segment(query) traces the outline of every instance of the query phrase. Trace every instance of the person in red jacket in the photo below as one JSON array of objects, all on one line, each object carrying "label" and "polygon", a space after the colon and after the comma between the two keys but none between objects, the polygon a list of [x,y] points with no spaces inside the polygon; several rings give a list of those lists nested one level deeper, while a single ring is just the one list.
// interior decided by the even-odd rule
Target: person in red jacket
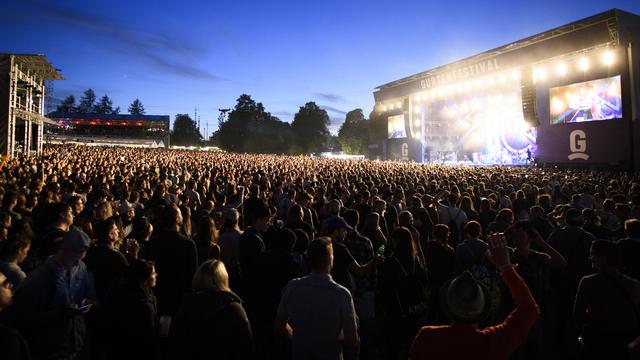
[{"label": "person in red jacket", "polygon": [[526,339],[530,329],[539,315],[539,309],[527,286],[510,262],[510,257],[504,235],[495,235],[488,238],[490,252],[489,257],[501,274],[503,280],[509,288],[516,307],[501,324],[482,329],[478,329],[478,324],[487,316],[491,301],[488,290],[474,279],[470,272],[465,272],[444,285],[441,295],[443,305],[452,320],[452,324],[447,326],[427,326],[422,328],[414,340],[410,356],[410,360],[447,358],[451,359],[506,359]]}]

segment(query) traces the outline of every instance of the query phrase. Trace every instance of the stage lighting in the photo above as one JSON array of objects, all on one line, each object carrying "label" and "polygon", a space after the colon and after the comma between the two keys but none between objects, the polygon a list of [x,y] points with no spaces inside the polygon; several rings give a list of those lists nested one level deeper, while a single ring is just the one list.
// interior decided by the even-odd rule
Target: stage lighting
[{"label": "stage lighting", "polygon": [[500,83],[500,84],[504,84],[506,81],[506,76],[504,74],[500,74],[498,78]]},{"label": "stage lighting", "polygon": [[613,64],[615,61],[615,57],[613,51],[609,50],[608,50],[603,54],[602,59],[604,65],[609,66],[613,65]]},{"label": "stage lighting", "polygon": [[481,79],[477,79],[475,82],[475,84],[476,88],[481,89],[483,87],[483,83]]},{"label": "stage lighting", "polygon": [[578,63],[579,67],[579,69],[583,71],[587,71],[589,68],[589,60],[585,57],[581,57]]},{"label": "stage lighting", "polygon": [[471,81],[467,81],[465,84],[465,88],[467,92],[470,92],[472,90],[473,86],[472,82]]},{"label": "stage lighting", "polygon": [[565,63],[561,63],[557,65],[557,71],[558,75],[562,77],[566,76],[567,72],[567,67]]},{"label": "stage lighting", "polygon": [[385,112],[387,111],[387,106],[386,105],[382,105],[381,108],[382,111]]},{"label": "stage lighting", "polygon": [[490,77],[486,79],[486,82],[489,87],[490,85],[490,87],[495,85],[495,80],[491,77]]},{"label": "stage lighting", "polygon": [[519,70],[514,70],[511,72],[511,76],[512,80],[516,81],[519,80],[521,75]]},{"label": "stage lighting", "polygon": [[421,108],[419,107],[415,107],[414,109],[414,113],[416,114],[420,114],[421,112]]},{"label": "stage lighting", "polygon": [[540,67],[535,69],[535,78],[537,82],[539,80],[542,81],[546,80],[546,70],[544,67]]},{"label": "stage lighting", "polygon": [[397,106],[399,109],[402,107],[402,103],[400,102],[399,103],[398,101]]}]

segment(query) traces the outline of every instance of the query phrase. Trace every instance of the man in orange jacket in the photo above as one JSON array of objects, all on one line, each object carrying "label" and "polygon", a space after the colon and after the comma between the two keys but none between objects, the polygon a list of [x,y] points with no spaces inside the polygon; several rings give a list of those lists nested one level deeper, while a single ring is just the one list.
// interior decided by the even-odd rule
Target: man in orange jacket
[{"label": "man in orange jacket", "polygon": [[474,279],[468,271],[443,286],[442,294],[443,304],[452,320],[452,324],[448,326],[427,326],[422,328],[414,340],[411,350],[410,359],[472,359],[476,360],[487,359],[505,359],[526,339],[530,329],[539,315],[539,309],[527,286],[510,262],[510,257],[504,235],[489,236],[489,257],[501,274],[502,278],[509,288],[516,307],[502,324],[478,330],[478,324],[487,316],[491,301],[488,290]]}]

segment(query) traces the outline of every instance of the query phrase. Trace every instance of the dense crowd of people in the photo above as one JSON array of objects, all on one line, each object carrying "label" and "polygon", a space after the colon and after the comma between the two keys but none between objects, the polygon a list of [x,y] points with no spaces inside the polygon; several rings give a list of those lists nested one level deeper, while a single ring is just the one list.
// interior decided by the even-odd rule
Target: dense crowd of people
[{"label": "dense crowd of people", "polygon": [[626,359],[636,350],[640,328],[640,176],[634,174],[591,170],[526,167],[479,167],[149,149],[47,146],[42,157],[5,160],[0,171],[0,354],[2,359],[421,359],[441,358],[508,359],[574,358],[593,359]]}]

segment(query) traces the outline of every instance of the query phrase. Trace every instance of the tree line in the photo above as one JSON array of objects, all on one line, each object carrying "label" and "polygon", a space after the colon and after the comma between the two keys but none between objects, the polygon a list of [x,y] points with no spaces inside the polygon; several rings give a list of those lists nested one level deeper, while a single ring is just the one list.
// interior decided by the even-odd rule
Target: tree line
[{"label": "tree line", "polygon": [[[103,95],[98,101],[94,91],[90,88],[85,90],[77,105],[75,97],[72,95],[67,96],[57,107],[56,112],[65,114],[74,113],[112,114],[119,114],[121,110],[119,106],[114,108],[113,103],[107,94]],[[128,107],[128,113],[132,115],[144,115],[145,111],[144,107],[139,99],[135,99]]]},{"label": "tree line", "polygon": [[226,119],[220,117],[218,130],[212,135],[210,141],[225,151],[252,153],[299,154],[318,153],[322,151],[334,151],[340,148],[347,154],[362,154],[367,144],[375,139],[382,139],[386,134],[386,122],[374,113],[370,114],[370,119],[365,118],[362,109],[354,109],[346,114],[345,121],[340,127],[337,138],[332,136],[329,131],[330,119],[326,111],[318,106],[315,102],[308,102],[298,110],[290,124],[281,120],[266,111],[262,103],[254,101],[250,95],[244,94],[237,99],[237,103]]},{"label": "tree line", "polygon": [[[226,151],[248,153],[292,154],[307,154],[340,150],[348,154],[362,154],[369,143],[386,136],[386,120],[372,111],[368,120],[359,108],[348,112],[338,132],[338,136],[332,136],[329,130],[330,119],[326,111],[313,102],[308,102],[298,110],[292,123],[282,121],[266,110],[263,104],[252,99],[250,95],[242,94],[237,100],[235,107],[229,112],[228,117],[222,116],[218,119],[218,129],[205,141],[195,120],[187,114],[177,114],[174,119],[171,135],[171,144],[182,146],[215,145]],[[73,95],[67,96],[57,107],[57,113],[76,113],[119,114],[121,108],[113,106],[113,102],[106,94],[96,101],[96,93],[91,89],[86,89],[78,103]],[[129,115],[144,115],[146,110],[139,99],[135,99],[128,108]]]}]

